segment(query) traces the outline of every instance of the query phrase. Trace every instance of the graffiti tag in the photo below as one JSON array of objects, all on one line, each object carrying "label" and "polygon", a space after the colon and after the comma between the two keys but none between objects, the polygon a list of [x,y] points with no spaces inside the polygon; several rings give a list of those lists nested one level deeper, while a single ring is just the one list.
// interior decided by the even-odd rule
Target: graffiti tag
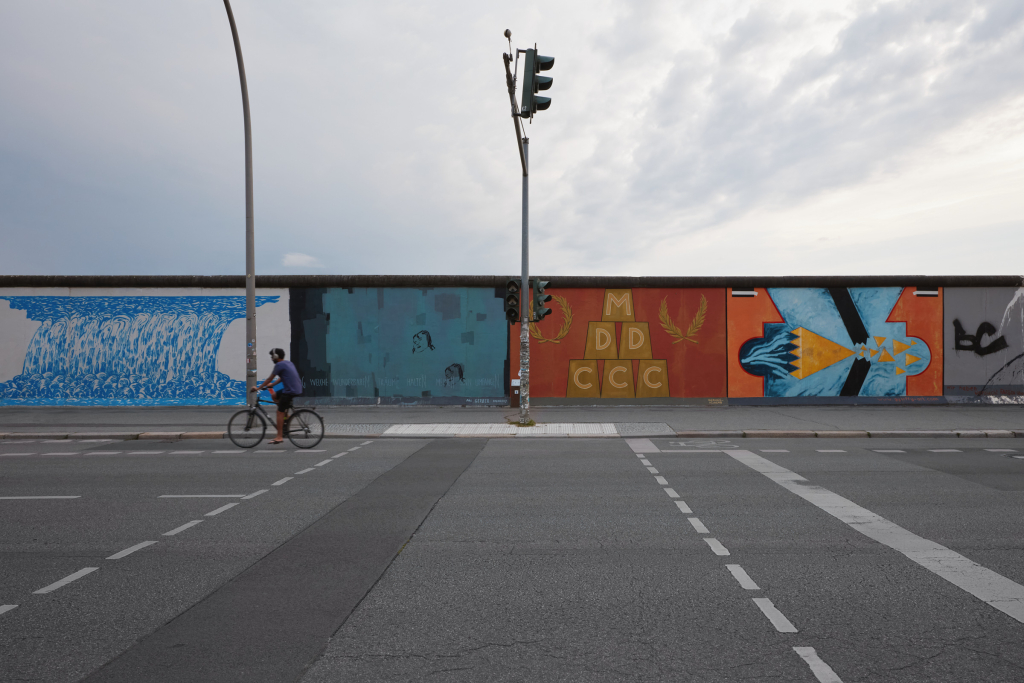
[{"label": "graffiti tag", "polygon": [[954,349],[958,351],[970,351],[980,356],[985,356],[1005,349],[1009,346],[1004,336],[1000,336],[986,344],[982,344],[982,337],[994,335],[998,330],[989,322],[982,322],[973,335],[966,332],[959,320],[955,318],[953,322],[954,328]]}]

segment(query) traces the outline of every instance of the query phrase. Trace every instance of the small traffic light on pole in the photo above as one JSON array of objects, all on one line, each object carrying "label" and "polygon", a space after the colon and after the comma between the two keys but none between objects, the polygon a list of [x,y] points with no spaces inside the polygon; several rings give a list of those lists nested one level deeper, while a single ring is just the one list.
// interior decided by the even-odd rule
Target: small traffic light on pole
[{"label": "small traffic light on pole", "polygon": [[524,75],[520,116],[524,118],[531,118],[536,111],[545,110],[550,106],[551,98],[535,95],[540,90],[548,90],[551,86],[553,81],[552,77],[540,76],[539,72],[550,70],[553,66],[556,58],[537,54],[536,49],[526,49],[525,54]]},{"label": "small traffic light on pole", "polygon": [[506,284],[506,292],[504,301],[505,316],[510,325],[519,322],[519,311],[520,301],[519,297],[520,287],[520,282],[515,279],[509,279]]},{"label": "small traffic light on pole", "polygon": [[544,305],[552,299],[551,295],[546,295],[545,290],[550,284],[548,281],[541,281],[537,279],[532,280],[533,299],[532,306],[534,322],[539,322],[553,311],[549,308]]}]

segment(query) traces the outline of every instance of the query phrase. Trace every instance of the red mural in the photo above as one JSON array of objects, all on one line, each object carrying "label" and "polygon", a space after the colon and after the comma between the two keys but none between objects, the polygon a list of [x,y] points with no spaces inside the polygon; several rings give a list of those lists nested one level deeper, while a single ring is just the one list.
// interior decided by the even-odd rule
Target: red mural
[{"label": "red mural", "polygon": [[[540,323],[531,325],[531,397],[614,399],[675,398],[706,398],[727,396],[725,289],[688,289],[670,288],[602,289],[550,289],[552,314]],[[510,326],[511,354],[511,378],[519,376],[519,325]]]}]

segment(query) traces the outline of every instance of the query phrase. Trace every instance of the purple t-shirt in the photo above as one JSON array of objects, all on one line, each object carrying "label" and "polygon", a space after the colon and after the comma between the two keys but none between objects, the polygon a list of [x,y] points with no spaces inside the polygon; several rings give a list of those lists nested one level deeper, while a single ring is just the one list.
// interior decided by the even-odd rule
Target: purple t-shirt
[{"label": "purple t-shirt", "polygon": [[287,360],[283,360],[276,363],[273,369],[272,374],[277,376],[283,382],[283,391],[295,395],[301,395],[303,389],[301,380],[297,371],[293,363]]}]

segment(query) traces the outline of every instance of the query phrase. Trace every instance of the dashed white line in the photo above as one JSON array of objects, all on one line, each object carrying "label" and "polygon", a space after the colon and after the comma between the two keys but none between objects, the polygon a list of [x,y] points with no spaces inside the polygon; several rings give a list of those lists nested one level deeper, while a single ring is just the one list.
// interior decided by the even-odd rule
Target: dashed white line
[{"label": "dashed white line", "polygon": [[185,450],[181,451],[172,451],[168,453],[174,455],[183,454],[201,454],[204,452],[202,451],[190,451]]},{"label": "dashed white line", "polygon": [[327,451],[324,449],[319,449],[317,450],[306,450],[303,452],[310,453],[322,453]]},{"label": "dashed white line", "polygon": [[675,503],[681,512],[687,514],[692,514],[692,510],[689,507],[684,501],[680,500],[676,500]]},{"label": "dashed white line", "polygon": [[810,647],[793,647],[793,649],[809,666],[812,673],[820,683],[843,683],[839,677],[816,653],[814,648]]},{"label": "dashed white line", "polygon": [[82,497],[80,496],[5,496],[0,498],[0,500],[52,500],[75,499]]},{"label": "dashed white line", "polygon": [[709,529],[704,525],[702,521],[695,517],[688,518],[688,520],[698,533],[705,534],[710,533]]},{"label": "dashed white line", "polygon": [[162,454],[166,451],[151,451],[147,450],[145,451],[132,451],[127,454],[132,455],[139,455],[158,454]]},{"label": "dashed white line", "polygon": [[193,520],[178,527],[170,531],[163,534],[165,536],[171,536],[176,535],[188,529],[201,523],[204,520]]},{"label": "dashed white line", "polygon": [[781,449],[760,449],[760,452],[767,453],[787,453],[791,452],[789,450]]},{"label": "dashed white line", "polygon": [[361,444],[361,446],[365,446],[370,444],[374,442],[372,441],[366,441]]},{"label": "dashed white line", "polygon": [[156,541],[145,541],[125,549],[106,558],[108,560],[118,560],[146,547],[156,544]]},{"label": "dashed white line", "polygon": [[160,495],[159,498],[244,498],[245,494],[169,494],[167,495]]},{"label": "dashed white line", "polygon": [[667,486],[668,483],[666,478],[662,476],[656,476],[655,479],[658,484],[663,486]]},{"label": "dashed white line", "polygon": [[794,625],[776,608],[770,599],[766,598],[753,598],[753,601],[770,621],[777,631],[784,633],[794,633],[798,632]]},{"label": "dashed white line", "polygon": [[211,453],[218,454],[242,454],[246,451],[238,450],[216,450]]},{"label": "dashed white line", "polygon": [[330,457],[332,458],[330,459],[336,459],[342,457],[348,453],[344,452],[343,452]]},{"label": "dashed white line", "polygon": [[332,460],[328,458],[314,465],[314,467],[321,467],[327,464],[329,464]]},{"label": "dashed white line", "polygon": [[285,477],[273,483],[272,486],[279,486],[293,479],[295,477],[288,476],[290,477]]},{"label": "dashed white line", "polygon": [[645,466],[651,466],[651,462],[649,460],[645,459],[641,459],[641,464]]},{"label": "dashed white line", "polygon": [[659,472],[656,468],[652,466],[648,466],[647,468],[650,473],[655,475],[659,474]]},{"label": "dashed white line", "polygon": [[1024,586],[980,565],[940,544],[919,536],[860,506],[822,487],[810,484],[805,478],[749,451],[727,451],[729,455],[868,537],[899,552],[916,563],[1018,621],[1024,623]]},{"label": "dashed white line", "polygon": [[0,456],[28,456],[35,455],[35,453],[29,452],[21,452],[17,453],[4,453],[0,454]]},{"label": "dashed white line", "polygon": [[822,453],[843,453],[847,452],[845,450],[831,449],[818,449],[817,452]]},{"label": "dashed white line", "polygon": [[760,590],[759,586],[754,582],[743,568],[737,564],[727,564],[726,567],[737,581],[741,587],[747,590]]},{"label": "dashed white line", "polygon": [[222,506],[210,512],[205,514],[205,516],[210,517],[215,516],[240,504],[236,502],[237,503],[229,503]]},{"label": "dashed white line", "polygon": [[903,450],[893,449],[883,450],[875,449],[874,452],[879,453],[905,453],[905,451]]},{"label": "dashed white line", "polygon": [[80,452],[49,452],[41,454],[47,456],[55,456],[74,455],[78,455]]},{"label": "dashed white line", "polygon": [[630,447],[633,452],[638,454],[643,453],[657,453],[661,451],[650,439],[642,438],[637,438],[635,439],[626,439],[626,444]]},{"label": "dashed white line", "polygon": [[314,471],[314,468],[307,468],[294,473],[297,475],[299,475]]},{"label": "dashed white line", "polygon": [[956,449],[929,449],[929,452],[936,453],[947,453],[954,452],[958,453],[963,451],[962,450]]},{"label": "dashed white line", "polygon": [[705,541],[716,555],[723,556],[731,555],[729,551],[721,542],[714,538],[704,538],[703,540]]},{"label": "dashed white line", "polygon": [[352,451],[356,450],[360,448],[360,446],[354,446],[349,449],[351,451]]},{"label": "dashed white line", "polygon": [[984,449],[985,451],[990,452],[1016,452],[1016,449]]},{"label": "dashed white line", "polygon": [[674,499],[675,498],[679,498],[679,494],[672,488],[665,487],[664,490],[669,497]]},{"label": "dashed white line", "polygon": [[82,577],[99,569],[98,567],[86,567],[58,581],[33,592],[36,594],[46,594],[54,591]]},{"label": "dashed white line", "polygon": [[124,453],[121,451],[85,451],[84,454],[87,455],[118,455]]},{"label": "dashed white line", "polygon": [[242,500],[249,500],[269,491],[268,489],[262,489],[242,497]]},{"label": "dashed white line", "polygon": [[3,614],[12,610],[18,607],[18,605],[0,605],[0,614]]}]

